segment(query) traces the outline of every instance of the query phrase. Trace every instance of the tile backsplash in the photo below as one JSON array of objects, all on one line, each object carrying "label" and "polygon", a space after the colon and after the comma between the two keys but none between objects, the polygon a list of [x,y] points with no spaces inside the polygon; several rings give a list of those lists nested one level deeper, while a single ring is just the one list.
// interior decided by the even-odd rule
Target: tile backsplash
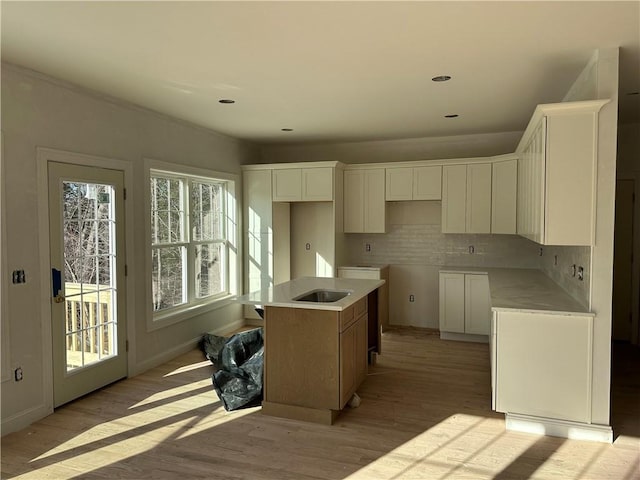
[{"label": "tile backsplash", "polygon": [[[522,237],[514,235],[464,234],[441,234],[441,202],[429,201],[388,202],[388,232],[384,234],[346,234],[348,258],[353,264],[371,264],[449,266],[466,266],[541,269],[573,297],[584,305],[588,307],[589,291],[590,247],[543,247]],[[584,267],[585,278],[582,282],[572,275],[571,268],[573,264]],[[559,262],[554,266],[556,254]]]}]

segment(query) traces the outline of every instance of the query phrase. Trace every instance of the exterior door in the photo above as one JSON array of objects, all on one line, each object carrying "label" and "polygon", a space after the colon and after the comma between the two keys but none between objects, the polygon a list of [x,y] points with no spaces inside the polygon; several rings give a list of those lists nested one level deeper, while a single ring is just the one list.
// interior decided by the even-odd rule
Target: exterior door
[{"label": "exterior door", "polygon": [[56,407],[127,376],[124,259],[124,175],[122,171],[52,162],[48,165],[49,193],[50,253],[52,284],[52,320],[54,403]]},{"label": "exterior door", "polygon": [[617,180],[616,192],[615,230],[614,251],[613,308],[612,335],[614,340],[627,341],[632,340],[632,274],[633,248],[634,190],[634,180]]}]

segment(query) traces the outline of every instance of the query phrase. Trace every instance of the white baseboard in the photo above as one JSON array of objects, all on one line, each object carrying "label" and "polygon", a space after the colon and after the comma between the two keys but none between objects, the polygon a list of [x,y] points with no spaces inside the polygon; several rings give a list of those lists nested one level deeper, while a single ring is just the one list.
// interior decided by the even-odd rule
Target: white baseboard
[{"label": "white baseboard", "polygon": [[460,341],[482,343],[489,343],[489,336],[487,335],[466,334],[462,333],[446,332],[440,331],[440,338],[444,340]]},{"label": "white baseboard", "polygon": [[[171,360],[196,348],[202,337],[198,336],[159,354],[139,363],[130,371],[129,376],[132,377],[163,364]],[[228,323],[209,332],[214,335],[223,335],[244,326],[246,323],[244,319],[241,319]]]},{"label": "white baseboard", "polygon": [[245,325],[260,327],[264,327],[264,320],[260,318],[246,318],[245,321]]},{"label": "white baseboard", "polygon": [[538,417],[505,413],[506,429],[514,431],[552,436],[578,440],[583,440],[607,443],[613,443],[613,431],[611,427],[606,425],[602,425],[590,424]]},{"label": "white baseboard", "polygon": [[3,436],[7,434],[21,430],[27,427],[33,423],[53,413],[53,408],[50,406],[42,405],[38,405],[8,418],[3,418],[1,426],[1,435]]}]

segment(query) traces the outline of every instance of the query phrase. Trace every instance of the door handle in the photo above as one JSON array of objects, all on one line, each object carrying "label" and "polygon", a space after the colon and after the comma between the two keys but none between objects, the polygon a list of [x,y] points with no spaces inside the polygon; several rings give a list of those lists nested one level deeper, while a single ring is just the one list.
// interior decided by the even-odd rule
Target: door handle
[{"label": "door handle", "polygon": [[64,302],[65,298],[61,293],[62,289],[62,278],[61,271],[54,268],[52,268],[52,293],[53,299],[55,303],[60,303]]}]

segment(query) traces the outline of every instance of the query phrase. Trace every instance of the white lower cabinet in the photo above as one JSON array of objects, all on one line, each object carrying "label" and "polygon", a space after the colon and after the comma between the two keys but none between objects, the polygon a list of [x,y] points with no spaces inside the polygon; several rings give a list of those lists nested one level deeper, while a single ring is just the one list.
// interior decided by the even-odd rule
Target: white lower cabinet
[{"label": "white lower cabinet", "polygon": [[552,312],[528,311],[495,311],[493,318],[491,345],[493,408],[498,412],[585,423],[591,423],[591,381],[593,316]]},{"label": "white lower cabinet", "polygon": [[490,297],[488,277],[486,274],[457,273],[441,272],[439,278],[439,324],[441,335],[445,332],[474,335],[489,335],[490,329]]}]

